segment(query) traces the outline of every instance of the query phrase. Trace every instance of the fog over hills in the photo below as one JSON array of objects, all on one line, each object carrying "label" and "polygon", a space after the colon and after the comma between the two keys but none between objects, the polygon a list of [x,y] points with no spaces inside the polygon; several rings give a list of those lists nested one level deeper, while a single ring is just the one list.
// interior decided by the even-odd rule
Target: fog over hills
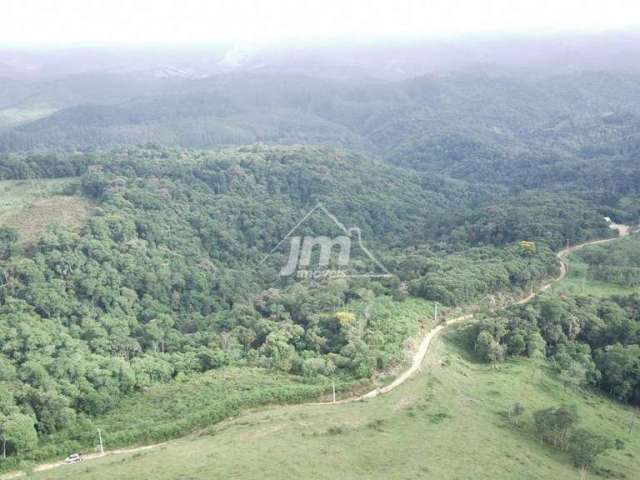
[{"label": "fog over hills", "polygon": [[199,78],[222,73],[239,72],[303,73],[307,75],[346,79],[369,77],[388,80],[399,80],[429,73],[481,68],[486,70],[517,69],[528,71],[542,69],[558,73],[585,70],[600,70],[607,69],[636,70],[640,64],[639,34],[633,31],[584,35],[556,34],[532,36],[474,36],[425,40],[408,39],[391,41],[334,42],[314,43],[308,41],[262,44],[220,44],[193,46],[176,46],[154,45],[129,47],[116,45],[34,48],[22,47],[0,48],[0,76],[35,80],[70,75],[93,73],[129,75],[134,74],[142,78]]}]

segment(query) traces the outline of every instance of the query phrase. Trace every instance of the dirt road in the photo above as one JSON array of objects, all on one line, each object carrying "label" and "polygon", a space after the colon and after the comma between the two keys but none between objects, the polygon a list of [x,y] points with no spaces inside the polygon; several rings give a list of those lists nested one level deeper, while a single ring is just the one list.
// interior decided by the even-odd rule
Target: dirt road
[{"label": "dirt road", "polygon": [[[117,449],[109,451],[105,451],[104,453],[96,453],[83,455],[83,462],[89,461],[108,456],[129,453],[134,453],[149,450],[163,445],[164,443],[144,446],[127,449]],[[53,469],[67,465],[64,460],[56,462],[41,464],[33,468],[33,472],[40,472]],[[0,476],[0,480],[9,480],[19,478],[26,474],[23,472],[13,472]]]},{"label": "dirt road", "polygon": [[[362,395],[339,400],[335,402],[311,402],[307,405],[337,405],[369,399],[385,394],[397,388],[419,371],[422,364],[432,342],[445,328],[451,325],[472,319],[474,314],[469,314],[450,319],[427,332],[421,341],[419,346],[412,358],[412,362],[409,368],[403,372],[391,383],[383,387],[380,387]],[[615,225],[620,236],[612,238],[587,242],[564,249],[557,253],[557,257],[560,263],[560,275],[551,282],[542,286],[537,291],[511,304],[501,307],[506,309],[508,306],[527,303],[540,294],[550,289],[553,284],[565,278],[568,273],[568,268],[566,260],[568,255],[587,246],[611,242],[630,233],[630,228],[624,225]],[[84,456],[84,462],[110,455],[133,453],[153,449],[163,444],[151,445],[127,449],[122,449],[107,451],[103,454],[91,454]],[[33,472],[40,472],[60,467],[65,465],[64,461],[42,464],[34,468]],[[0,480],[9,480],[25,476],[24,472],[13,472],[0,476]]]},{"label": "dirt road", "polygon": [[[369,392],[359,396],[344,399],[334,402],[313,402],[312,404],[320,405],[325,404],[341,404],[368,399],[390,392],[405,382],[415,373],[419,371],[432,341],[442,330],[448,326],[468,320],[473,319],[473,314],[468,314],[448,320],[443,324],[437,326],[426,333],[421,342],[419,347],[413,356],[411,366],[395,379],[391,384],[377,388]],[[630,234],[630,227],[624,225],[614,224],[611,226],[619,232],[619,236],[611,238],[591,241],[565,248],[556,254],[560,264],[560,275],[551,282],[543,285],[536,291],[513,303],[500,308],[506,308],[511,305],[519,305],[527,303],[539,295],[549,290],[553,284],[558,282],[564,279],[568,273],[568,265],[566,259],[570,254],[576,251],[588,246],[607,243]]]}]

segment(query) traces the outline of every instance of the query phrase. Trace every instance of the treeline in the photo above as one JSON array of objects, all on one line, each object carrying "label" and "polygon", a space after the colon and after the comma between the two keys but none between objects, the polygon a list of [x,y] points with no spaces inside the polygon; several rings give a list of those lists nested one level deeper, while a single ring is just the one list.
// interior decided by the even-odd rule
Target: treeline
[{"label": "treeline", "polygon": [[514,293],[518,294],[527,293],[543,280],[557,275],[559,266],[554,253],[544,244],[537,246],[532,242],[532,249],[525,249],[521,244],[511,244],[501,248],[490,246],[467,249],[461,252],[445,255],[425,247],[409,249],[384,258],[406,287],[409,294],[446,305],[453,306],[476,303],[484,303],[491,298],[495,304],[499,299],[500,294]]},{"label": "treeline", "polygon": [[[579,418],[578,411],[575,405],[564,405],[557,407],[550,407],[533,412],[532,419],[535,432],[542,442],[560,451],[567,452],[570,456],[574,465],[585,473],[589,469],[594,467],[597,457],[614,448],[621,450],[625,448],[625,443],[619,439],[613,439],[579,426]],[[505,414],[516,428],[522,428],[522,422],[526,409],[524,405],[517,401]]]},{"label": "treeline", "polygon": [[482,319],[474,328],[472,348],[476,355],[484,361],[499,362],[510,356],[528,356],[534,358],[549,358],[566,385],[579,386],[595,386],[618,400],[640,406],[640,295],[635,294],[627,297],[615,297],[611,299],[599,299],[592,297],[564,298],[546,296],[527,305],[515,306],[497,314]]},{"label": "treeline", "polygon": [[88,166],[92,164],[96,161],[95,157],[90,154],[72,154],[64,152],[49,152],[40,153],[0,153],[0,180],[17,180],[38,179],[72,177],[80,176],[86,172]]}]

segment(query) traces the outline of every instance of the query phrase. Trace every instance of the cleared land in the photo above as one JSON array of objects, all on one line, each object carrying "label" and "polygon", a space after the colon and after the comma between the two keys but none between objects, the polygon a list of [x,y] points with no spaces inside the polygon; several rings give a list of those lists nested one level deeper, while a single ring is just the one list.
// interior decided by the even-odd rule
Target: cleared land
[{"label": "cleared land", "polygon": [[82,197],[75,195],[64,195],[65,189],[78,179],[72,178],[63,179],[7,181],[0,181],[0,225],[15,228],[19,235],[19,242],[28,243],[33,241],[44,232],[49,224],[58,224],[76,228],[83,224],[90,212],[91,205]]},{"label": "cleared land", "polygon": [[585,260],[584,255],[599,252],[606,252],[616,248],[618,254],[613,257],[620,257],[616,263],[625,264],[624,251],[635,249],[640,252],[640,236],[632,235],[618,240],[613,244],[588,246],[581,251],[575,252],[567,257],[568,273],[565,279],[553,286],[553,291],[561,294],[580,295],[591,295],[599,297],[608,297],[614,295],[626,295],[640,291],[640,287],[605,281],[596,279],[590,270],[590,265]]}]

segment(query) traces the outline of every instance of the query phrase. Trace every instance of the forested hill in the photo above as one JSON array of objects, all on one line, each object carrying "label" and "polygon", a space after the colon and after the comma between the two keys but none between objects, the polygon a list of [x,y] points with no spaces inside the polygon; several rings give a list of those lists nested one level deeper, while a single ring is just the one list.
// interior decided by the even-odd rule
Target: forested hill
[{"label": "forested hill", "polygon": [[433,171],[474,183],[480,182],[513,187],[566,189],[576,187],[588,190],[606,205],[639,189],[640,179],[636,165],[640,149],[640,75],[617,72],[586,72],[557,76],[501,72],[493,74],[469,72],[427,76],[399,82],[372,80],[341,81],[282,74],[229,74],[194,80],[140,79],[114,76],[97,82],[82,76],[20,86],[17,94],[15,82],[0,80],[8,92],[14,92],[14,102],[0,107],[0,151],[33,150],[53,147],[68,150],[150,143],[202,147],[261,143],[272,144],[326,144],[372,154],[391,163],[421,171]]},{"label": "forested hill", "polygon": [[[640,124],[640,77],[598,73],[536,78],[461,73],[394,82],[371,80],[337,81],[288,75],[236,74],[193,80],[97,81],[88,89],[85,78],[7,85],[0,97],[0,182],[5,192],[28,191],[29,207],[0,220],[0,412],[30,443],[30,450],[12,439],[8,452],[12,462],[22,456],[43,457],[92,442],[93,421],[112,412],[124,397],[134,403],[146,389],[189,380],[198,383],[202,373],[236,368],[295,378],[293,390],[267,390],[247,399],[249,405],[316,395],[330,378],[348,388],[402,363],[407,339],[416,334],[435,301],[445,310],[522,295],[559,272],[555,252],[566,245],[614,235],[604,218],[633,223],[640,213],[637,135]],[[345,273],[383,266],[391,276],[295,280],[279,274],[288,252],[277,248],[296,225],[302,235],[335,237],[336,222],[360,234],[367,251],[354,249]],[[77,205],[73,221],[26,231],[25,222],[6,221],[39,210],[43,201],[53,205]],[[239,410],[238,403],[201,412],[192,424],[153,424],[154,439],[166,438]],[[121,427],[122,442],[143,439],[144,432]],[[305,217],[320,203],[330,213]],[[19,198],[10,199],[1,208],[14,208]]]},{"label": "forested hill", "polygon": [[[640,76],[621,73],[583,73],[561,76],[467,73],[428,76],[400,82],[366,80],[340,81],[280,74],[228,74],[197,80],[142,80],[116,77],[100,82],[79,77],[22,87],[26,92],[16,96],[13,104],[0,107],[17,112],[39,111],[42,118],[6,127],[1,144],[4,149],[27,148],[39,145],[60,146],[155,142],[164,144],[200,147],[251,143],[257,141],[281,143],[321,143],[366,149],[399,163],[443,162],[466,158],[518,157],[530,153],[532,147],[541,150],[533,160],[556,154],[603,153],[634,148],[640,112]],[[92,85],[91,89],[77,87],[88,83]]]},{"label": "forested hill", "polygon": [[[346,150],[305,146],[269,147],[259,145],[212,151],[153,147],[66,154],[12,154],[1,157],[0,168],[6,182],[72,176],[62,194],[83,196],[94,211],[80,228],[53,227],[35,241],[22,242],[21,231],[2,226],[1,244],[3,281],[0,293],[0,387],[4,393],[0,408],[7,415],[27,411],[41,437],[75,428],[80,422],[111,410],[121,397],[152,385],[228,366],[249,366],[273,369],[315,380],[331,375],[350,381],[369,378],[377,370],[397,363],[402,357],[403,343],[416,325],[390,322],[381,313],[345,314],[378,298],[396,302],[410,296],[451,306],[486,300],[487,296],[522,292],[558,272],[553,250],[567,243],[611,234],[596,204],[558,192],[513,192],[386,164]],[[368,247],[394,274],[391,278],[293,282],[279,277],[271,265],[260,271],[260,262],[318,201],[347,226],[359,228]],[[323,232],[330,220],[320,217],[305,226],[307,233]],[[536,251],[522,250],[519,240],[537,241]],[[362,265],[366,258],[353,252],[354,266]],[[275,263],[287,259],[276,251]]]}]

